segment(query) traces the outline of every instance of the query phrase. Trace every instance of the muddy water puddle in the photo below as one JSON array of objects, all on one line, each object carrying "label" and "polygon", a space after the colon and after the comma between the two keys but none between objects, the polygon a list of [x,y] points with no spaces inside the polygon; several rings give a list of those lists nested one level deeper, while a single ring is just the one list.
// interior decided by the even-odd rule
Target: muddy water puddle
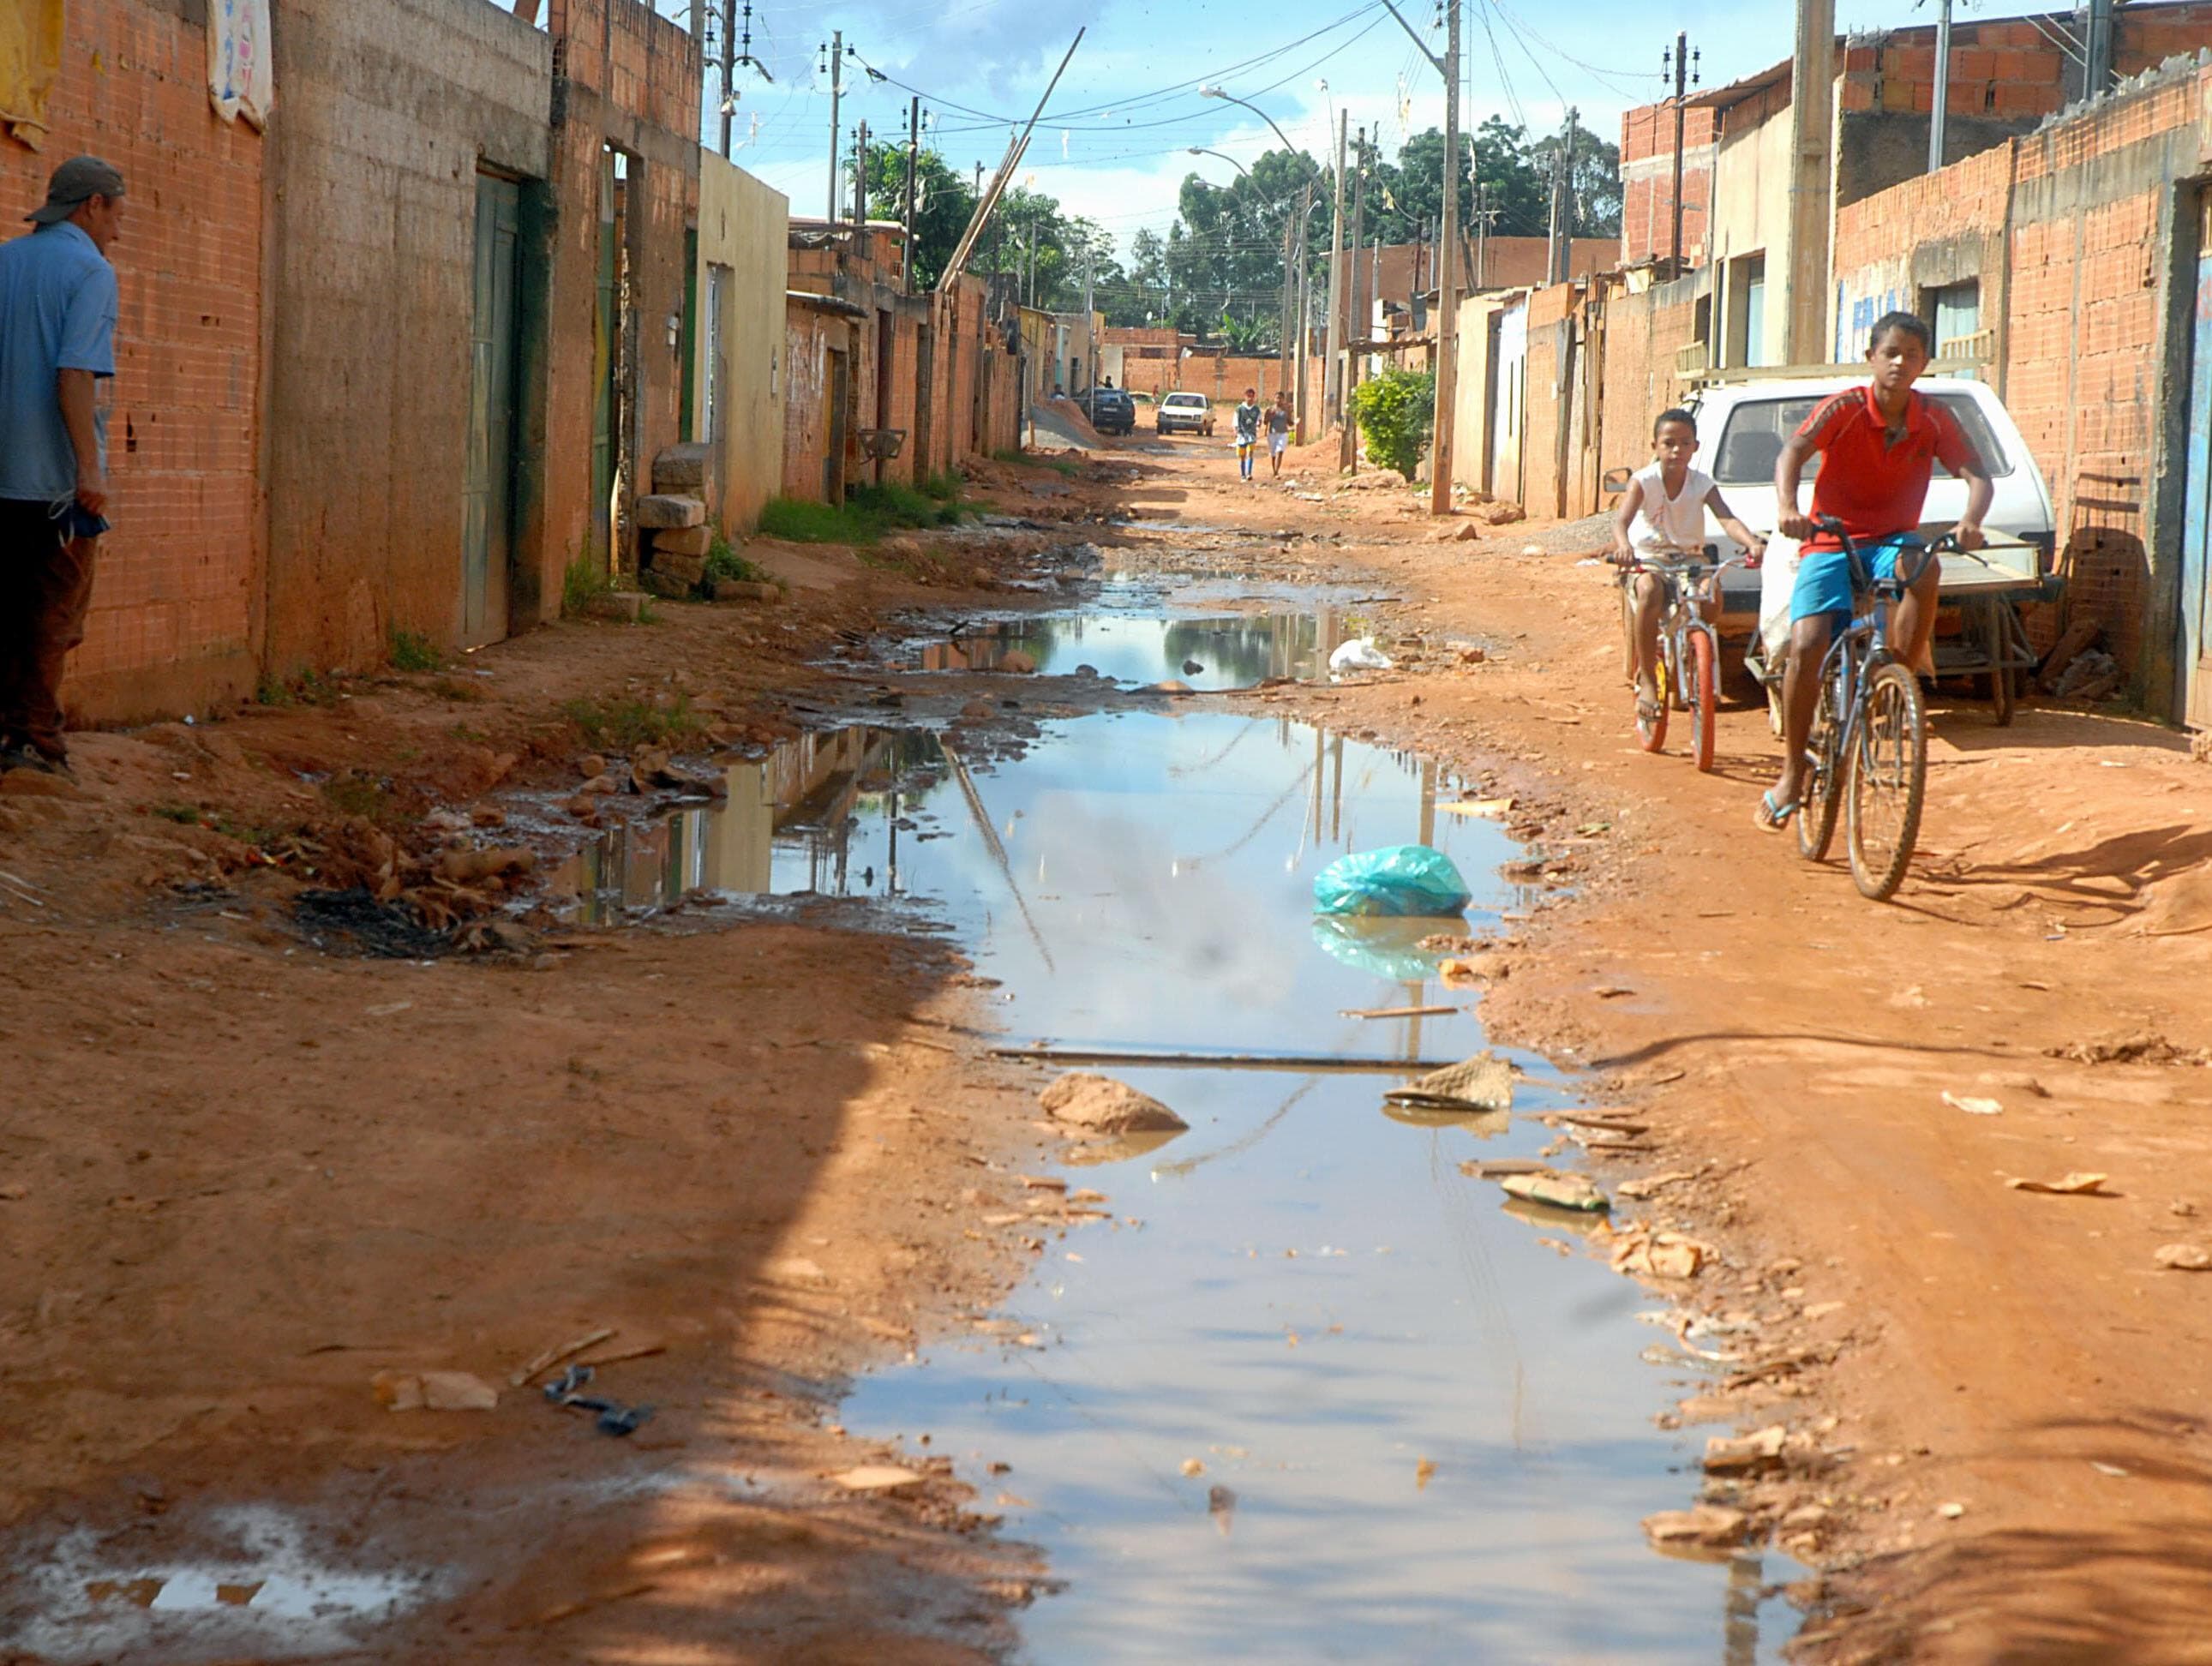
[{"label": "muddy water puddle", "polygon": [[[571,888],[585,910],[651,908],[698,889],[925,900],[973,953],[1009,1043],[1117,1052],[1362,1058],[1385,1063],[1376,1073],[1115,1066],[1111,1072],[1177,1109],[1191,1129],[1149,1150],[1095,1148],[1067,1183],[1105,1194],[1107,1215],[1048,1240],[1033,1278],[975,1333],[863,1381],[842,1413],[849,1427],[951,1456],[1008,1532],[1043,1546],[1060,1588],[1023,1615],[1027,1657],[1043,1663],[1179,1659],[1747,1662],[1777,1657],[1795,1617],[1761,1588],[1789,1570],[1749,1558],[1719,1566],[1660,1559],[1644,1543],[1639,1519],[1690,1500],[1704,1433],[1661,1434],[1650,1420],[1693,1384],[1691,1362],[1647,1363],[1656,1333],[1634,1318],[1658,1304],[1583,1252],[1574,1219],[1528,1209],[1458,1170],[1466,1158],[1534,1155],[1551,1130],[1523,1116],[1400,1121],[1382,1108],[1392,1060],[1463,1058],[1485,1045],[1471,995],[1437,982],[1426,922],[1327,923],[1311,916],[1312,878],[1342,853],[1420,841],[1451,853],[1480,894],[1467,924],[1477,932],[1534,900],[1492,877],[1518,852],[1493,824],[1438,811],[1455,793],[1435,766],[1285,719],[1170,708],[1054,721],[995,757],[918,731],[845,730],[732,773],[729,800],[604,845]],[[1573,1104],[1573,1088],[1535,1056],[1519,1056],[1518,1112]],[[1346,1011],[1419,1006],[1446,1012],[1365,1020]]]},{"label": "muddy water puddle", "polygon": [[1156,612],[1088,611],[1077,615],[1049,615],[982,623],[954,635],[918,644],[908,660],[910,668],[933,672],[1000,670],[1017,654],[1026,656],[1040,675],[1067,675],[1089,671],[1115,683],[1147,685],[1172,681],[1200,692],[1248,688],[1270,678],[1311,678],[1325,674],[1328,655],[1346,636],[1344,611],[1328,606],[1317,611],[1163,617]]}]

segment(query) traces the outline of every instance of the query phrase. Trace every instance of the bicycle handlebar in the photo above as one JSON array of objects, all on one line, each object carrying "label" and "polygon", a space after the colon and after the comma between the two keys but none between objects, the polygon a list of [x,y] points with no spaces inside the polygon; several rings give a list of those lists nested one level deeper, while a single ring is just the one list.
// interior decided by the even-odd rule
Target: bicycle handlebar
[{"label": "bicycle handlebar", "polygon": [[[1869,589],[1875,584],[1861,560],[1860,546],[1842,522],[1833,516],[1812,517],[1811,524],[1818,531],[1833,535],[1838,541],[1850,567],[1855,589]],[[1918,582],[1931,564],[1946,553],[1972,554],[1963,550],[1952,532],[1945,532],[1930,543],[1915,544],[1920,556],[1908,576],[1904,574],[1902,562],[1895,581],[1907,590]]]}]

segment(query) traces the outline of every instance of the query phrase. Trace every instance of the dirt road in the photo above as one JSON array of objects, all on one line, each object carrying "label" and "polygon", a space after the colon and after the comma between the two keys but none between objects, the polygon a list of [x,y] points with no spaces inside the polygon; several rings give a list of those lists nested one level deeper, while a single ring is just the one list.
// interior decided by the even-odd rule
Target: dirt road
[{"label": "dirt road", "polygon": [[[670,608],[651,626],[562,625],[436,672],[314,684],[215,722],[83,738],[75,793],[0,781],[0,970],[8,1116],[0,1134],[0,1313],[18,1417],[0,1508],[9,1552],[0,1629],[22,1659],[108,1658],[141,1636],[149,1566],[210,1593],[181,1659],[268,1657],[233,1590],[255,1569],[326,1614],[286,1644],[328,1659],[956,1660],[1001,1654],[1045,1570],[937,1472],[884,1496],[849,1496],[830,1477],[861,1462],[919,1459],[854,1442],[833,1421],[847,1373],[985,1316],[1035,1250],[1003,1223],[1039,1142],[1029,1098],[981,1055],[989,1027],[966,967],[936,939],[827,902],[727,920],[674,909],[651,931],[587,930],[528,906],[536,875],[443,874],[445,849],[496,841],[530,804],[577,838],[664,800],[583,792],[596,753],[752,746],[863,710],[954,721],[1005,678],[894,686],[882,664],[823,655],[878,637],[894,614],[1045,605],[1002,587],[1051,534],[878,556],[755,547],[794,587],[775,609]],[[1810,1658],[2200,1660],[2212,1568],[2212,1278],[2160,1268],[2162,1245],[2212,1243],[2207,1142],[2212,775],[2169,733],[2106,714],[2030,708],[2006,732],[1971,705],[1939,705],[1922,857],[1895,904],[1878,909],[1750,822],[1773,752],[1760,712],[1726,711],[1716,774],[1633,748],[1607,585],[1576,530],[1515,526],[1440,544],[1405,491],[1346,489],[1316,471],[1248,488],[1218,446],[1119,447],[1086,470],[1003,471],[985,483],[1012,508],[1055,518],[1113,513],[1341,536],[1283,549],[1280,570],[1366,571],[1406,599],[1378,613],[1404,668],[1334,690],[1272,690],[1275,703],[1437,754],[1520,803],[1516,830],[1543,847],[1557,894],[1526,923],[1483,1007],[1492,1031],[1577,1065],[1650,1123],[1649,1152],[1601,1169],[1609,1181],[1676,1174],[1650,1208],[1722,1256],[1674,1294],[1791,1366],[1684,1417],[1796,1430],[1811,1457],[1746,1493],[1808,1566]],[[299,893],[358,885],[447,918],[522,922],[478,954],[378,960],[301,924]],[[542,1350],[605,1329],[595,1391],[655,1414],[620,1439],[509,1378]],[[470,1371],[501,1392],[491,1412],[386,1411],[372,1384],[426,1371]],[[2108,1176],[2100,1196],[2011,1189],[2083,1170]]]}]

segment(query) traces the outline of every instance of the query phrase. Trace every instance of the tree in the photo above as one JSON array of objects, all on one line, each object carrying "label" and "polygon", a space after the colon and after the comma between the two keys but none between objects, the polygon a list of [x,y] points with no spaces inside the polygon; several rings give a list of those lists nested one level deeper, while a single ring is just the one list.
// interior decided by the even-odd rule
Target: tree
[{"label": "tree", "polygon": [[[948,165],[939,155],[925,149],[918,157],[914,273],[916,291],[934,288],[973,215],[975,199],[969,181]],[[872,218],[898,218],[903,216],[908,155],[903,141],[870,144],[867,160],[867,195]]]},{"label": "tree", "polygon": [[[1572,150],[1568,155],[1568,189],[1571,236],[1619,236],[1620,230],[1623,192],[1618,148],[1577,122]],[[1565,134],[1545,138],[1528,148],[1528,155],[1548,186],[1555,164],[1565,148]]]}]

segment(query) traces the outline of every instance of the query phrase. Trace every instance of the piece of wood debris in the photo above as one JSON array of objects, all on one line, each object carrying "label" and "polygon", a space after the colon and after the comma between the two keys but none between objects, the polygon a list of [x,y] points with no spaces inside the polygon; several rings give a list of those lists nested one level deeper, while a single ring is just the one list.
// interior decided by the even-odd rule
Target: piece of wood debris
[{"label": "piece of wood debris", "polygon": [[550,1367],[618,1335],[615,1327],[602,1327],[570,1341],[547,1348],[509,1376],[510,1387],[525,1387],[532,1378]]}]

